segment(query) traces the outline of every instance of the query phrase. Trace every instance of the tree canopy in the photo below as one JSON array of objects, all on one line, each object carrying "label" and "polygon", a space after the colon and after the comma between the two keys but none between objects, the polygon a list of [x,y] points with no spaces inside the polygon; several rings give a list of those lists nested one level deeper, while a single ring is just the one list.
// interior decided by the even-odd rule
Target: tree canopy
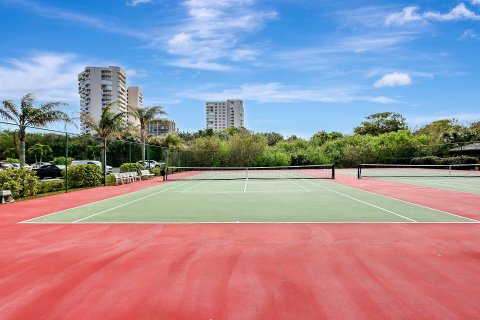
[{"label": "tree canopy", "polygon": [[401,114],[393,112],[381,112],[370,115],[366,117],[367,121],[362,122],[360,126],[353,129],[355,134],[364,135],[371,134],[369,135],[377,136],[381,134],[403,130],[408,130],[408,127],[406,123],[406,120]]}]

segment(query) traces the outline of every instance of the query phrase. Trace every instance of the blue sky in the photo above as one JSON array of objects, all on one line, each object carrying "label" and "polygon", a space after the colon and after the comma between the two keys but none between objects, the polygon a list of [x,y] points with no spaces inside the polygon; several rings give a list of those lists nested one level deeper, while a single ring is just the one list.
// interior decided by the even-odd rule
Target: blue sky
[{"label": "blue sky", "polygon": [[119,65],[127,71],[129,85],[139,85],[144,93],[144,105],[163,105],[180,130],[195,131],[205,127],[204,102],[219,99],[236,98],[244,100],[246,109],[246,127],[255,131],[276,131],[285,135],[296,134],[307,138],[319,130],[350,132],[367,115],[382,111],[394,111],[403,114],[413,128],[438,118],[457,118],[462,122],[480,121],[480,0],[352,1],[322,0],[104,0],[60,1],[0,0],[0,23],[2,30],[0,57],[0,99],[18,100],[25,93],[34,92],[40,100],[62,100],[69,103],[68,113],[78,112],[77,75],[85,66]]}]

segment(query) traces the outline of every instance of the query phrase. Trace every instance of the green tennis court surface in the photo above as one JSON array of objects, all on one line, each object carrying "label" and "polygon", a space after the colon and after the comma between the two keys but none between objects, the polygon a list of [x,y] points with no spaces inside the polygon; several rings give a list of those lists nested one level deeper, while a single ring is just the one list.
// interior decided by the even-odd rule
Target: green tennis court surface
[{"label": "green tennis court surface", "polygon": [[331,180],[317,179],[276,179],[194,180],[173,181],[150,188],[25,221],[33,223],[196,223],[249,222],[348,222],[477,222],[474,220],[368,192],[335,183]]},{"label": "green tennis court surface", "polygon": [[361,165],[360,171],[346,170],[342,172],[349,174],[355,174],[360,175],[365,178],[377,179],[394,182],[434,188],[476,194],[480,194],[480,165],[476,164],[466,165],[367,165]]}]

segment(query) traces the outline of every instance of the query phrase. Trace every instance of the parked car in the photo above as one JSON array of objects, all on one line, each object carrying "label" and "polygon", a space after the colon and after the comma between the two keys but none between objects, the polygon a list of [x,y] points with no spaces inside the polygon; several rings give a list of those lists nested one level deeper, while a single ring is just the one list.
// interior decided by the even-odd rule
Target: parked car
[{"label": "parked car", "polygon": [[32,169],[38,169],[44,165],[47,165],[52,163],[50,162],[37,162],[31,165]]},{"label": "parked car", "polygon": [[[89,164],[93,164],[98,165],[102,170],[102,165],[100,161],[92,160],[73,160],[71,164],[74,165]],[[107,174],[109,174],[113,172],[113,167],[107,165],[106,168]]]},{"label": "parked car", "polygon": [[7,169],[15,167],[10,163],[4,162],[0,162],[0,169]]},{"label": "parked car", "polygon": [[37,176],[41,179],[43,179],[47,177],[52,178],[62,177],[66,166],[64,165],[58,165],[49,164],[41,166],[39,169],[36,169]]},{"label": "parked car", "polygon": [[157,168],[161,168],[166,166],[166,164],[162,162],[158,162],[154,160],[146,160],[145,162],[141,162],[143,161],[142,160],[138,161],[139,164],[143,164],[144,168],[144,169]]}]

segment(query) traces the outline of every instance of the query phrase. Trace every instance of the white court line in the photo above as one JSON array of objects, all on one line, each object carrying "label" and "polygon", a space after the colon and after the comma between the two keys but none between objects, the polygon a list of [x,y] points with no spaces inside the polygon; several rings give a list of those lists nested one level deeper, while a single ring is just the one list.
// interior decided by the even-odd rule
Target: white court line
[{"label": "white court line", "polygon": [[312,191],[299,184],[291,179],[288,179],[288,181],[289,181],[300,187],[308,192],[310,192]]},{"label": "white court line", "polygon": [[351,186],[340,184],[339,185],[350,188],[350,189],[359,190],[375,195],[390,199],[397,201],[402,202],[431,210],[450,215],[464,219],[470,220],[476,222],[480,222],[479,220],[474,219],[444,211],[426,206],[415,203],[408,201],[391,197],[386,195],[384,195],[369,191],[361,189],[356,188]]},{"label": "white court line", "polygon": [[[434,182],[424,179],[418,179],[412,180],[396,178],[390,178],[387,180],[391,180],[397,182],[401,182],[401,183],[417,185],[418,184],[413,183],[413,181],[422,181],[427,184],[434,185],[441,185],[449,187],[458,188],[477,190],[480,191],[480,188],[472,186],[459,185],[451,184],[447,184],[438,182]],[[479,195],[479,193],[464,191],[448,189],[448,190],[461,192]]]},{"label": "white court line", "polygon": [[305,181],[312,184],[320,187],[325,189],[343,196],[359,202],[376,208],[381,210],[395,215],[405,219],[414,222],[418,222],[415,220],[407,217],[387,209],[373,204],[356,198],[350,196],[335,190],[314,183],[307,180],[303,180]]},{"label": "white court line", "polygon": [[183,193],[184,193],[189,190],[194,188],[195,187],[196,187],[206,182],[208,180],[203,180],[205,181],[202,181],[196,184],[192,185],[192,186],[181,191],[178,192]]},{"label": "white court line", "polygon": [[77,220],[73,221],[73,223],[76,223],[90,218],[115,209],[134,203],[139,201],[153,196],[157,194],[162,193],[167,191],[178,187],[184,185],[188,183],[187,181],[186,183],[182,184],[169,188],[163,190],[134,200],[108,209],[102,211],[88,216]]},{"label": "white court line", "polygon": [[[299,184],[291,179],[287,179],[290,182],[291,182],[300,187],[308,192],[310,192],[312,191]],[[288,174],[286,177],[288,178],[288,176],[289,175],[291,176],[289,177],[298,177],[291,174],[285,172],[284,175],[285,176],[285,174]]]},{"label": "white court line", "polygon": [[112,197],[92,202],[77,206],[58,211],[48,214],[47,214],[37,217],[19,222],[17,223],[26,223],[29,221],[34,220],[45,217],[57,214],[71,210],[83,207],[88,206],[113,199],[124,197],[137,193],[152,189],[152,188],[156,188],[161,187],[168,184],[169,183],[176,182],[174,181],[169,181],[169,182],[149,188],[138,190]]},{"label": "white court line", "polygon": [[248,170],[247,169],[247,174],[244,188],[243,192],[245,193],[246,191],[249,178],[248,174]]},{"label": "white court line", "polygon": [[[246,191],[246,193],[306,193],[306,191],[300,190],[296,189],[298,190],[262,190],[250,191]],[[222,194],[226,193],[230,194],[240,193],[244,193],[244,191],[230,191],[226,190],[228,191],[191,191],[185,192],[186,193],[192,194],[190,193],[201,194]],[[325,191],[318,190],[316,191],[309,191],[312,192],[316,192],[320,193]],[[178,193],[183,193],[182,191],[172,191]]]}]

